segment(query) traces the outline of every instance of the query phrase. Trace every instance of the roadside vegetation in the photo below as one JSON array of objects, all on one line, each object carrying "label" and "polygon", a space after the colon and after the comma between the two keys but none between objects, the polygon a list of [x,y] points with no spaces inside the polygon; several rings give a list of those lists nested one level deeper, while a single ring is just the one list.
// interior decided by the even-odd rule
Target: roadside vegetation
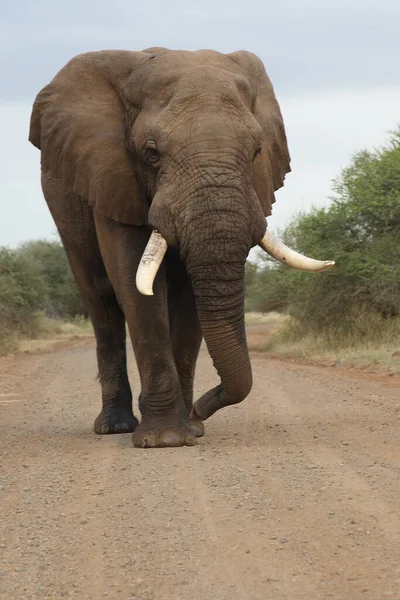
[{"label": "roadside vegetation", "polygon": [[62,245],[57,241],[30,241],[15,249],[0,246],[0,355],[17,350],[22,340],[63,338],[83,335],[90,330],[82,303],[77,291]]},{"label": "roadside vegetation", "polygon": [[337,363],[377,364],[400,369],[400,129],[391,135],[383,147],[371,152],[365,150],[357,153],[333,183],[333,195],[328,208],[315,208],[309,212],[298,214],[280,234],[283,240],[293,248],[309,256],[337,261],[334,268],[322,274],[302,273],[274,263],[263,255],[256,264],[248,263],[246,275],[246,308],[248,312],[264,313],[277,312],[286,317],[265,342],[265,349],[304,358],[328,357]]}]

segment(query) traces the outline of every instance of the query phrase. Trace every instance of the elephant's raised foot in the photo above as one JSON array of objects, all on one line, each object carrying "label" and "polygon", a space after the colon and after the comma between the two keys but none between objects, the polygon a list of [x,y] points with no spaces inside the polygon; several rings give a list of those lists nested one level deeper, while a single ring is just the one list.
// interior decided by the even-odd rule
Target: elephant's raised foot
[{"label": "elephant's raised foot", "polygon": [[119,406],[110,406],[109,408],[104,408],[96,419],[94,425],[94,432],[101,435],[104,434],[114,434],[129,433],[135,431],[139,423],[136,417],[133,415],[132,410],[127,407]]},{"label": "elephant's raised foot", "polygon": [[205,428],[203,422],[199,420],[190,419],[189,422],[192,430],[196,436],[196,437],[200,437],[204,436],[205,432]]},{"label": "elephant's raised foot", "polygon": [[187,421],[162,422],[159,420],[145,419],[134,432],[132,438],[134,447],[147,448],[175,447],[184,446],[193,446],[196,442],[196,434],[191,427],[191,424]]}]

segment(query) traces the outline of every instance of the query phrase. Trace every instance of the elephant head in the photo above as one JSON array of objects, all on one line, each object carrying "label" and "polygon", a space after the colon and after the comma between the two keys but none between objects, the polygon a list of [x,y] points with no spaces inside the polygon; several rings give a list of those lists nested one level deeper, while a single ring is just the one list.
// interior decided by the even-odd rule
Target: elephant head
[{"label": "elephant head", "polygon": [[43,171],[49,170],[74,192],[87,199],[96,211],[127,225],[150,226],[153,232],[138,270],[137,285],[142,294],[151,294],[153,281],[168,246],[178,248],[191,279],[204,338],[223,384],[196,406],[197,416],[206,418],[221,406],[241,401],[250,391],[252,380],[244,326],[244,268],[249,249],[258,244],[277,259],[304,270],[323,270],[334,264],[305,258],[287,248],[266,231],[266,217],[270,215],[275,191],[281,187],[291,166],[281,113],[271,84],[260,60],[249,52],[237,52],[225,55],[211,51],[185,52],[154,48],[141,52],[107,51],[84,54],[72,59],[37,96],[31,118],[30,141],[41,150]]}]

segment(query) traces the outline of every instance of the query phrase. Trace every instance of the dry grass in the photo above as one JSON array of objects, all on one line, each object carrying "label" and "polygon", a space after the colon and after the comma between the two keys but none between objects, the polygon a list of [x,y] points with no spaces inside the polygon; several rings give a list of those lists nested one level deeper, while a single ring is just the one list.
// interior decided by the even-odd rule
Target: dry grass
[{"label": "dry grass", "polygon": [[298,324],[292,319],[287,319],[269,336],[265,336],[264,350],[301,360],[328,363],[335,366],[358,367],[374,370],[383,370],[393,372],[400,372],[400,319],[374,319],[368,316],[368,325],[364,327],[362,321],[363,317],[359,316],[357,321],[349,332],[334,332],[318,336],[307,334],[303,334]]},{"label": "dry grass", "polygon": [[332,349],[315,339],[306,337],[300,341],[294,342],[287,342],[272,340],[266,341],[264,348],[269,351],[301,360],[317,362],[328,362],[335,366],[339,366],[360,367],[389,370],[396,372],[400,372],[400,344],[388,346],[384,344],[378,345],[372,343],[358,346]]},{"label": "dry grass", "polygon": [[281,323],[285,322],[288,317],[276,312],[264,313],[248,312],[245,316],[246,325],[268,324],[275,323],[273,324]]},{"label": "dry grass", "polygon": [[45,316],[41,313],[37,313],[30,321],[23,326],[17,334],[10,335],[4,339],[1,347],[2,351],[1,354],[7,354],[11,352],[33,352],[50,348],[60,343],[75,339],[82,339],[92,337],[93,333],[92,327],[90,322],[82,318],[77,318],[72,321],[67,322],[49,318]]},{"label": "dry grass", "polygon": [[249,350],[254,351],[263,351],[267,341],[284,323],[288,318],[278,313],[273,312],[265,314],[264,313],[246,313],[245,322],[246,322],[247,342]]}]

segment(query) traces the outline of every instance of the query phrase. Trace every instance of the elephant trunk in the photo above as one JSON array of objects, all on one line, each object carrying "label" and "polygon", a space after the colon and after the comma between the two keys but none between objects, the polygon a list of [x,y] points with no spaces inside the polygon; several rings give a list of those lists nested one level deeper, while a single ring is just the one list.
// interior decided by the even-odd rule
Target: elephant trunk
[{"label": "elephant trunk", "polygon": [[225,406],[239,403],[247,397],[252,387],[252,373],[246,338],[244,319],[244,259],[237,262],[224,262],[224,250],[218,251],[214,245],[213,252],[222,257],[220,262],[213,257],[207,260],[209,253],[205,248],[201,254],[203,264],[195,264],[189,258],[186,262],[188,273],[191,279],[200,323],[206,344],[214,365],[221,379],[221,384],[209,391],[196,402],[192,417],[204,420],[211,416],[217,410]]}]

